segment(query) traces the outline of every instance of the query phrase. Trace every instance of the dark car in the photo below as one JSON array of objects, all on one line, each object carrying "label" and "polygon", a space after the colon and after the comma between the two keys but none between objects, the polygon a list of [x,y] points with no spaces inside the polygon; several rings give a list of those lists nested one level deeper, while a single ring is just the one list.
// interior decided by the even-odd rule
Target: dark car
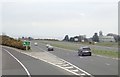
[{"label": "dark car", "polygon": [[78,49],[78,56],[91,56],[92,54],[90,47],[80,47],[82,48]]},{"label": "dark car", "polygon": [[46,48],[48,48],[48,51],[54,51],[54,50],[53,46],[50,45]]}]

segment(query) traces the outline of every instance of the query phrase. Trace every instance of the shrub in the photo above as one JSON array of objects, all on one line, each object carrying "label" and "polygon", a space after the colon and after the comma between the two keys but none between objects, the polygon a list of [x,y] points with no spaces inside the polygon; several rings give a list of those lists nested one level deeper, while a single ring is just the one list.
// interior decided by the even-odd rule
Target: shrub
[{"label": "shrub", "polygon": [[[0,36],[0,40],[1,38],[2,42],[0,42],[1,45],[9,46],[12,47],[24,50],[26,50],[26,47],[21,44],[24,43],[20,40],[17,40],[8,36]],[[30,46],[28,46],[28,51],[30,48]]]}]

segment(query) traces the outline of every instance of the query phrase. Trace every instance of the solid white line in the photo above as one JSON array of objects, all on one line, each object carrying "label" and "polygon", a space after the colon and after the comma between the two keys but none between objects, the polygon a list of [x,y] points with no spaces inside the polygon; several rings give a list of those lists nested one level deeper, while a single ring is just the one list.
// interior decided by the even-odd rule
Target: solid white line
[{"label": "solid white line", "polygon": [[21,60],[19,60],[8,51],[9,50],[3,49],[10,55],[22,66],[26,72],[28,76],[28,77],[32,77],[31,76],[29,72],[26,67],[22,64],[23,63],[19,61]]}]

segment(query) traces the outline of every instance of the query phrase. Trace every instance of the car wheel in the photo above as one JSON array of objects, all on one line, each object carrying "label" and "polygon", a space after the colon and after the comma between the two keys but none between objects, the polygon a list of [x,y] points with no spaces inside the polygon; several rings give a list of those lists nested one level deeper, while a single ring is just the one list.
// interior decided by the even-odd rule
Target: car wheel
[{"label": "car wheel", "polygon": [[90,57],[92,55],[90,52]]},{"label": "car wheel", "polygon": [[84,54],[81,54],[81,56],[84,56]]}]

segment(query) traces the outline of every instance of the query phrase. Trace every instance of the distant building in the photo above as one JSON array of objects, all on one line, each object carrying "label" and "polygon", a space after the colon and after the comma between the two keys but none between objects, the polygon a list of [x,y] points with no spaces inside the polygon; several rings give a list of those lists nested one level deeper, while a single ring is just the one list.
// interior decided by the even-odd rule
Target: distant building
[{"label": "distant building", "polygon": [[115,40],[113,36],[104,36],[101,30],[99,33],[99,42],[115,42]]},{"label": "distant building", "polygon": [[79,39],[78,38],[74,38],[74,41],[77,42],[78,42]]},{"label": "distant building", "polygon": [[99,36],[99,42],[115,42],[115,40],[113,36]]},{"label": "distant building", "polygon": [[80,36],[71,37],[70,40],[72,42],[84,42],[88,39],[86,39],[86,35],[78,35]]}]

